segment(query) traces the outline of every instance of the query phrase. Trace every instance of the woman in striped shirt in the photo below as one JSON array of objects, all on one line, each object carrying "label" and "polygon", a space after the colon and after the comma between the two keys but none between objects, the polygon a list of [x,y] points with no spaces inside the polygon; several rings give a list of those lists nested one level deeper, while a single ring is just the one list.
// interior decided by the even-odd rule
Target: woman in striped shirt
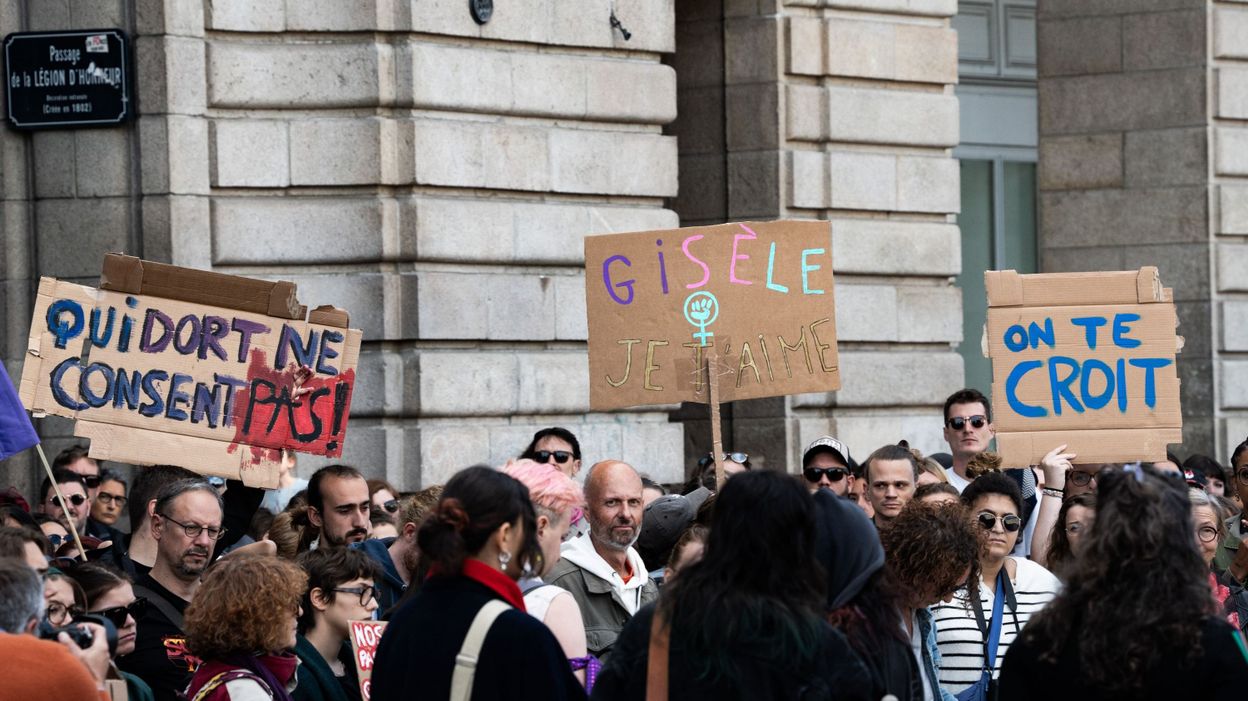
[{"label": "woman in striped shirt", "polygon": [[[937,644],[941,656],[940,685],[955,695],[974,684],[984,672],[987,629],[990,625],[998,586],[1002,585],[1003,604],[999,639],[992,676],[997,677],[1007,650],[1033,614],[1045,606],[1056,594],[1060,587],[1058,579],[1043,567],[1029,560],[1010,556],[1020,532],[1021,495],[1017,483],[1002,473],[994,472],[978,477],[960,495],[970,518],[986,531],[986,542],[980,557],[981,575],[973,604],[968,601],[968,591],[965,587],[957,592],[952,602],[935,606],[932,610],[937,632]],[[982,618],[970,607],[975,604],[981,606]]]}]

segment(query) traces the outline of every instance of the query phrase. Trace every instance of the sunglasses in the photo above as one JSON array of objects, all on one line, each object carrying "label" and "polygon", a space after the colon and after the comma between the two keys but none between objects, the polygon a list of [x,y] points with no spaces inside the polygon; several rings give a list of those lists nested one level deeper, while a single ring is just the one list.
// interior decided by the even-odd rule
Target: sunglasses
[{"label": "sunglasses", "polygon": [[[87,496],[80,494],[75,494],[66,498],[75,507],[83,505],[87,500]],[[66,511],[66,508],[60,496],[53,496],[52,503],[59,508]]]},{"label": "sunglasses", "polygon": [[68,535],[52,534],[47,534],[46,536],[53,549],[54,550],[59,549],[63,544],[72,543],[72,537]]},{"label": "sunglasses", "polygon": [[398,512],[399,505],[397,500],[392,499],[387,501],[382,504],[382,508],[387,512],[393,514]]},{"label": "sunglasses", "polygon": [[564,451],[549,451],[543,450],[534,452],[534,459],[539,463],[548,463],[552,456],[557,464],[562,464],[566,463],[573,458],[572,452]]},{"label": "sunglasses", "polygon": [[1066,474],[1066,479],[1074,485],[1082,487],[1089,485],[1096,477],[1095,474],[1077,470],[1071,470]]},{"label": "sunglasses", "polygon": [[[735,462],[741,464],[745,464],[749,459],[749,455],[742,452],[723,453],[723,460]],[[701,470],[714,462],[713,454],[709,454],[698,460],[698,466]]]},{"label": "sunglasses", "polygon": [[101,479],[99,475],[81,475],[82,478],[87,488],[92,489],[98,488],[101,483]]},{"label": "sunglasses", "polygon": [[114,624],[114,626],[119,629],[124,626],[128,617],[133,616],[136,622],[145,614],[148,608],[148,602],[145,598],[139,597],[129,604],[125,606],[114,607],[97,611],[92,611],[93,614],[102,616]]},{"label": "sunglasses", "polygon": [[953,417],[946,420],[946,425],[951,429],[958,431],[963,430],[968,422],[974,429],[980,429],[987,425],[988,421],[986,417],[982,415],[976,415],[968,417]]},{"label": "sunglasses", "polygon": [[[999,518],[1004,530],[1008,532],[1015,532],[1019,530],[1021,526],[1021,520],[1019,516],[1012,514],[1007,514]],[[980,527],[985,530],[992,530],[995,526],[998,520],[997,516],[989,512],[982,512],[977,515],[977,521]]]},{"label": "sunglasses", "polygon": [[849,474],[849,470],[845,468],[834,467],[830,468],[807,467],[803,469],[803,475],[808,482],[815,483],[819,482],[822,477],[826,476],[830,482],[838,482]]}]

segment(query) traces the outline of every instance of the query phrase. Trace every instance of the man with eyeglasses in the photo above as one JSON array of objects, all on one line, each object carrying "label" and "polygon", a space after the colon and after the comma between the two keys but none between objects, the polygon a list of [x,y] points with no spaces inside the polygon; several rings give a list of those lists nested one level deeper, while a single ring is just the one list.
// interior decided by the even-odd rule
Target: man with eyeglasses
[{"label": "man with eyeglasses", "polygon": [[59,701],[108,701],[111,697],[105,687],[109,666],[109,650],[103,628],[93,623],[80,624],[92,632],[92,644],[85,649],[80,648],[63,633],[56,642],[37,639],[33,633],[44,613],[43,583],[37,574],[18,560],[0,557],[0,659],[4,659],[4,678],[0,686],[0,699],[55,699]]},{"label": "man with eyeglasses", "polygon": [[952,469],[947,472],[949,482],[961,493],[970,483],[967,473],[967,466],[971,459],[988,449],[995,432],[991,419],[990,402],[982,393],[975,389],[967,388],[955,392],[946,399],[944,406],[944,437],[950,447],[952,458]]},{"label": "man with eyeglasses", "polygon": [[137,622],[137,634],[134,652],[118,659],[120,668],[139,677],[150,684],[157,701],[177,701],[179,692],[184,690],[199,661],[187,652],[181,618],[199,586],[201,575],[210,563],[215,543],[225,535],[222,525],[224,511],[221,497],[209,483],[201,479],[183,479],[166,484],[157,494],[150,522],[151,535],[156,541],[156,558],[151,571],[135,582],[133,593],[148,600],[150,606]]},{"label": "man with eyeglasses", "polygon": [[71,521],[82,537],[86,535],[86,523],[91,507],[91,502],[86,484],[81,475],[65,469],[53,470],[53,477],[60,492],[60,497],[49,478],[44,478],[41,487],[40,511],[50,516],[69,529]]},{"label": "man with eyeglasses", "polygon": [[811,493],[825,487],[840,496],[846,496],[854,479],[850,454],[847,446],[836,438],[831,436],[822,436],[808,445],[803,454],[803,476]]},{"label": "man with eyeglasses", "polygon": [[87,486],[89,498],[94,502],[101,482],[101,471],[99,462],[88,455],[89,449],[82,445],[74,445],[60,452],[54,459],[51,465],[54,471],[58,469],[64,469],[82,476]]}]

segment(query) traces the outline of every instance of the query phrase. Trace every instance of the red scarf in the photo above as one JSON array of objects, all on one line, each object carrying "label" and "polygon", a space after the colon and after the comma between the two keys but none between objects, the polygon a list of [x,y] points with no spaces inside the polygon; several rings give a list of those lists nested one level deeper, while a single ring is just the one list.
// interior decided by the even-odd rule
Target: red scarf
[{"label": "red scarf", "polygon": [[522,594],[516,582],[502,572],[476,560],[466,559],[463,564],[462,575],[482,584],[501,596],[508,604],[523,612],[527,612]]}]

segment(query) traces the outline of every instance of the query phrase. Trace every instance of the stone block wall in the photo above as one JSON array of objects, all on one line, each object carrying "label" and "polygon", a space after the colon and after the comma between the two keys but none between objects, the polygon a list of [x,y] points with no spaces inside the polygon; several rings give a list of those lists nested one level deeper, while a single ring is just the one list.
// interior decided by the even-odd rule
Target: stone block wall
[{"label": "stone block wall", "polygon": [[[469,463],[500,463],[520,452],[536,428],[559,423],[579,434],[587,461],[618,456],[665,482],[682,479],[682,430],[662,409],[597,415],[588,406],[582,239],[586,234],[673,227],[680,223],[664,199],[678,196],[676,139],[663,131],[677,114],[675,71],[659,59],[674,49],[674,0],[522,0],[498,4],[490,22],[478,26],[459,0],[38,0],[6,0],[0,4],[3,31],[121,25],[135,36],[139,120],[123,129],[3,134],[4,252],[4,359],[17,377],[36,277],[54,275],[95,284],[103,252],[116,250],[223,272],[295,281],[304,304],[336,303],[350,310],[365,339],[345,461],[408,490],[441,481]],[[69,439],[69,425],[44,422],[51,452]],[[608,23],[613,10],[632,35],[628,42]],[[305,458],[301,473],[324,462]]]},{"label": "stone block wall", "polygon": [[1215,269],[1211,275],[1213,299],[1211,325],[1214,339],[1216,411],[1219,418],[1219,446],[1225,459],[1234,447],[1248,438],[1248,283],[1243,278],[1248,259],[1248,122],[1248,53],[1248,2],[1212,2],[1212,41],[1209,73],[1212,86],[1210,144],[1212,167],[1212,241]]},{"label": "stone block wall", "polygon": [[[680,136],[680,196],[673,205],[686,225],[744,219],[811,218],[831,220],[837,277],[836,309],[844,385],[841,392],[733,403],[724,428],[727,447],[766,457],[767,465],[799,466],[802,446],[822,434],[838,435],[860,459],[878,446],[904,438],[925,451],[945,450],[938,409],[947,395],[962,386],[963,366],[954,346],[961,340],[961,297],[951,280],[960,270],[960,234],[954,218],[960,207],[959,169],[951,151],[958,141],[956,33],[949,27],[956,1],[856,0],[694,0],[677,4],[677,73],[679,105],[693,108],[680,114],[673,130]],[[676,416],[688,422],[686,462],[693,463],[711,444],[704,411],[687,408]],[[685,197],[701,187],[723,199]],[[687,63],[704,67],[691,75],[679,67]]]},{"label": "stone block wall", "polygon": [[791,0],[786,3],[779,35],[783,41],[783,206],[786,215],[831,219],[838,277],[836,307],[844,386],[837,394],[799,396],[792,401],[794,464],[800,464],[800,447],[826,432],[845,440],[860,461],[874,448],[903,439],[926,452],[948,449],[941,438],[940,408],[946,396],[963,385],[963,365],[955,347],[962,337],[961,294],[951,281],[960,271],[960,235],[955,216],[960,210],[960,175],[952,150],[959,140],[959,110],[953,87],[957,82],[957,37],[949,22],[958,9],[955,0]]},{"label": "stone block wall", "polygon": [[1216,419],[1211,245],[1210,118],[1205,101],[1218,80],[1207,56],[1207,18],[1214,4],[1204,0],[1163,0],[1132,3],[1084,0],[1043,0],[1038,3],[1039,146],[1038,199],[1041,269],[1046,272],[1134,269],[1143,265],[1157,265],[1164,283],[1173,288],[1180,321],[1179,333],[1187,339],[1179,363],[1185,426],[1181,454],[1222,452]]}]

